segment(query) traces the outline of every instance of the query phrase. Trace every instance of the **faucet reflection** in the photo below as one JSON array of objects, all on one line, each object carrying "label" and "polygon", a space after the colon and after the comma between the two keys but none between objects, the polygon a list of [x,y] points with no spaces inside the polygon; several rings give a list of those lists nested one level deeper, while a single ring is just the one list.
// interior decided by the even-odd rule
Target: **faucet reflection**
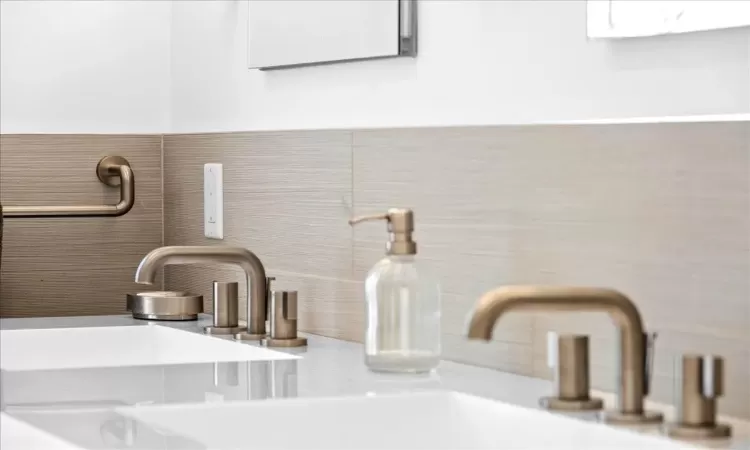
[{"label": "faucet reflection", "polygon": [[272,361],[254,361],[248,362],[247,377],[248,375],[248,399],[253,400],[258,400],[272,398],[293,398],[298,396],[298,360],[274,360]]},{"label": "faucet reflection", "polygon": [[235,387],[239,386],[239,362],[233,361],[228,362],[213,363],[213,383],[214,387]]},{"label": "faucet reflection", "polygon": [[636,307],[629,298],[614,290],[596,288],[562,287],[510,286],[489,291],[481,297],[471,314],[468,329],[468,339],[490,340],[495,323],[508,312],[533,310],[570,312],[578,311],[607,313],[620,330],[620,371],[618,383],[618,410],[603,413],[602,420],[613,423],[631,424],[660,423],[663,418],[661,414],[644,410],[644,398],[647,393],[646,352],[647,348],[641,317]]},{"label": "faucet reflection", "polygon": [[297,369],[298,360],[275,360],[270,362],[270,394],[271,398],[290,398],[297,397],[298,388]]},{"label": "faucet reflection", "polygon": [[270,383],[269,379],[270,375],[270,361],[248,361],[247,375],[248,379],[247,385],[248,393],[247,398],[250,400],[261,400],[269,398],[269,389]]}]

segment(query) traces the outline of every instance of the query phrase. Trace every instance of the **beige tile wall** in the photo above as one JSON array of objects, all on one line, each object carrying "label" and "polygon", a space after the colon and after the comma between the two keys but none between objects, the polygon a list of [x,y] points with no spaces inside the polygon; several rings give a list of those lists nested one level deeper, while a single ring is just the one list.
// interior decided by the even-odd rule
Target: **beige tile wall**
[{"label": "beige tile wall", "polygon": [[[252,249],[263,261],[269,274],[278,278],[277,288],[292,287],[300,291],[301,317],[306,330],[353,339],[359,337],[362,324],[362,312],[355,301],[359,283],[352,277],[351,230],[347,224],[351,191],[351,132],[249,133],[165,136],[165,245],[240,245]],[[203,163],[220,162],[224,164],[224,241],[203,238]],[[203,294],[208,311],[210,307],[211,280],[242,280],[234,267],[170,267],[166,271],[167,284]],[[245,308],[245,287],[241,286],[242,312]]]},{"label": "beige tile wall", "polygon": [[[497,285],[523,283],[610,286],[631,295],[641,309],[648,328],[659,332],[653,398],[672,402],[673,362],[678,354],[695,351],[722,354],[728,359],[727,396],[721,406],[723,412],[750,418],[750,126],[746,123],[700,123],[696,124],[664,124],[497,127],[183,135],[165,136],[165,244],[243,245],[258,253],[279,286],[301,290],[303,330],[359,341],[363,325],[361,283],[368,269],[382,256],[385,226],[371,223],[350,231],[345,222],[351,214],[370,213],[395,205],[415,208],[421,259],[441,278],[444,292],[443,345],[446,358],[542,377],[550,376],[544,365],[546,334],[549,330],[591,333],[594,386],[613,390],[616,351],[612,324],[603,316],[518,314],[502,319],[490,344],[467,342],[462,336],[465,315],[482,292]],[[202,164],[223,162],[225,185],[225,241],[213,241],[202,237]],[[167,270],[167,286],[201,291],[208,301],[212,279],[238,279],[234,269],[182,267]]]},{"label": "beige tile wall", "polygon": [[8,205],[102,204],[118,202],[119,191],[105,186],[96,179],[94,170],[101,157],[112,154],[120,155],[128,159],[134,171],[136,183],[136,204],[127,215],[117,218],[70,218],[24,219],[6,218],[5,223],[0,281],[0,317],[13,317],[115,314],[124,312],[124,293],[139,289],[133,282],[134,271],[141,257],[162,243],[161,142],[161,136],[87,135],[0,135],[0,203]]}]

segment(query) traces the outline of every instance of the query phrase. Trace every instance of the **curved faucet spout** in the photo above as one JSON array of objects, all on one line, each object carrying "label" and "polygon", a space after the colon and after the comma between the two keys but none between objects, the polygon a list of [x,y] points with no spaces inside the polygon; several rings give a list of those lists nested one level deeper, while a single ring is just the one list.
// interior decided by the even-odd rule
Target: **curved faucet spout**
[{"label": "curved faucet spout", "polygon": [[524,310],[605,312],[609,314],[617,326],[635,328],[638,334],[642,334],[643,330],[640,314],[631,299],[612,289],[576,287],[509,286],[495,289],[484,294],[477,303],[473,311],[468,328],[468,338],[490,340],[494,326],[498,319],[507,312]]},{"label": "curved faucet spout", "polygon": [[264,266],[258,257],[251,251],[241,247],[213,246],[168,246],[155,249],[146,255],[139,264],[135,276],[135,283],[150,284],[154,282],[158,269],[167,265],[205,263],[211,262],[238,265],[245,271],[247,280],[247,313],[248,333],[258,335],[265,334],[266,306],[266,275]]},{"label": "curved faucet spout", "polygon": [[644,332],[640,313],[633,302],[626,296],[614,290],[598,288],[567,287],[513,286],[508,286],[489,291],[480,298],[471,314],[468,326],[467,336],[471,339],[490,340],[495,323],[504,315],[511,311],[557,311],[604,312],[608,314],[620,330],[620,343],[619,408],[621,414],[632,417],[643,416],[643,401],[646,391],[646,349]]}]

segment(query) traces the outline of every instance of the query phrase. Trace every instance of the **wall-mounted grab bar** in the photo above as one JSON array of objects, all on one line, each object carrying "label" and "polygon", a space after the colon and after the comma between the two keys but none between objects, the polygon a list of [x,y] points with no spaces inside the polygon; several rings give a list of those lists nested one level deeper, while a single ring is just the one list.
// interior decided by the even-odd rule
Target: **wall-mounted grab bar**
[{"label": "wall-mounted grab bar", "polygon": [[114,205],[76,206],[4,206],[2,212],[4,218],[36,218],[59,217],[87,217],[122,216],[131,210],[135,201],[135,185],[134,174],[127,160],[119,156],[106,156],[99,161],[96,168],[97,176],[101,182],[109,186],[120,187],[120,201]]}]

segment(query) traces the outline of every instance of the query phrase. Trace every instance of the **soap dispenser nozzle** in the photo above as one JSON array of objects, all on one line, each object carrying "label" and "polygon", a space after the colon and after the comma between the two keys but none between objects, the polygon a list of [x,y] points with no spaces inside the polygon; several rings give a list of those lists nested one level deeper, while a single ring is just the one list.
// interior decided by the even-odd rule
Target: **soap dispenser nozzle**
[{"label": "soap dispenser nozzle", "polygon": [[386,252],[390,255],[413,255],[417,253],[417,248],[416,244],[412,239],[412,233],[414,230],[414,216],[413,211],[409,209],[391,208],[384,214],[370,215],[357,217],[349,220],[349,224],[352,226],[364,221],[381,220],[386,220],[388,224],[389,240],[386,244]]}]

